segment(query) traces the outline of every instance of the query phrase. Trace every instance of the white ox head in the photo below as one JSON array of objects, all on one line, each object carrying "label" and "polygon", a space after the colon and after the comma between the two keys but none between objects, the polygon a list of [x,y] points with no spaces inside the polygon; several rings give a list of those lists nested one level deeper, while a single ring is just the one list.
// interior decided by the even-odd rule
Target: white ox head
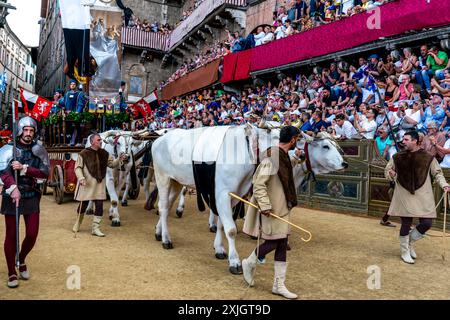
[{"label": "white ox head", "polygon": [[[306,148],[312,171],[316,174],[322,174],[345,169],[349,166],[344,160],[342,156],[342,150],[333,138],[328,134],[324,132],[320,133],[314,138],[302,132],[302,139],[297,143],[297,147],[305,152],[305,146]],[[258,143],[260,150],[260,156],[268,147],[278,145],[281,125],[276,122],[266,122],[261,124],[258,136]],[[300,176],[303,172],[301,166],[294,167],[294,177]]]},{"label": "white ox head", "polygon": [[[117,130],[110,130],[99,134],[103,141],[102,146],[105,150],[115,158],[125,154],[126,158],[124,164],[128,162],[132,154],[132,150],[143,142],[136,140],[132,138],[144,132],[142,131],[136,132]],[[90,136],[89,138],[86,147],[90,147]]]},{"label": "white ox head", "polygon": [[332,136],[325,132],[318,133],[316,137],[313,138],[302,132],[303,139],[297,144],[297,148],[301,149],[306,152],[305,148],[307,147],[312,170],[316,174],[322,174],[345,169],[348,167],[348,163],[344,161],[342,156],[343,152],[337,143],[332,137]]}]

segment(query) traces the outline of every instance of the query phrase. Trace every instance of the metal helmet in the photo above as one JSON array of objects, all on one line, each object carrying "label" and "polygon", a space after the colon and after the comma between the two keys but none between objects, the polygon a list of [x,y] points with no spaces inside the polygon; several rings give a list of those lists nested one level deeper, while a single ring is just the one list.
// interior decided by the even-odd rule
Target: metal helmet
[{"label": "metal helmet", "polygon": [[28,116],[21,118],[18,123],[18,129],[17,136],[19,136],[23,134],[23,131],[24,127],[33,127],[35,130],[35,134],[37,131],[37,125],[36,121],[32,118]]}]

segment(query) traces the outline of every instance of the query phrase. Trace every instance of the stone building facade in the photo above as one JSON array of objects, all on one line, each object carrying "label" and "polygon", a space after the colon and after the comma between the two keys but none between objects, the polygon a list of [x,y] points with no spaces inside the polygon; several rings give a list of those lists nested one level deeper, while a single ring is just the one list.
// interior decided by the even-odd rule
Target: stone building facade
[{"label": "stone building facade", "polygon": [[33,62],[31,56],[30,48],[23,44],[11,29],[7,23],[5,23],[4,28],[0,29],[0,73],[5,73],[7,78],[7,84],[5,93],[0,95],[0,125],[6,122],[11,110],[11,90],[13,90],[13,98],[18,100],[20,93],[19,88],[23,88],[28,91],[34,92],[35,79],[36,73],[36,67]]},{"label": "stone building facade", "polygon": [[[203,20],[183,30],[184,34],[182,40],[164,50],[156,49],[149,45],[132,45],[122,42],[122,57],[121,70],[122,78],[127,84],[127,91],[129,103],[136,101],[141,97],[147,95],[160,85],[161,81],[166,80],[183,62],[193,58],[196,54],[205,52],[208,47],[227,38],[226,27],[231,31],[239,31],[244,37],[259,24],[271,23],[272,14],[277,4],[277,0],[256,1],[249,0],[242,6],[242,1],[238,4],[239,0],[229,1],[211,11]],[[42,0],[41,18],[41,35],[38,56],[38,76],[36,80],[36,90],[41,96],[51,97],[57,88],[66,88],[68,80],[63,72],[65,60],[65,44],[57,0]],[[122,3],[133,11],[134,15],[142,21],[146,20],[150,23],[157,22],[163,24],[168,23],[172,26],[179,24],[183,11],[193,6],[195,0],[127,0]],[[116,1],[96,0],[94,6],[117,7]],[[206,1],[221,1],[219,0],[203,0]]]}]

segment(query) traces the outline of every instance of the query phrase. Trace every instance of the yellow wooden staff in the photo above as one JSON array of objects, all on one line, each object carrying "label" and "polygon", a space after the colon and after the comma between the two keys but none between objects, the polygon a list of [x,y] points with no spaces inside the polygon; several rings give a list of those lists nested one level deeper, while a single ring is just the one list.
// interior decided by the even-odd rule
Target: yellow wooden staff
[{"label": "yellow wooden staff", "polygon": [[[306,239],[302,237],[301,239],[305,242],[309,242],[312,238],[312,233],[307,230],[301,227],[294,224],[289,221],[278,216],[272,213],[268,213],[271,214],[269,215],[284,222],[292,226],[293,227],[298,229],[308,234],[309,238]],[[231,192],[229,192],[229,195],[257,209],[258,210],[260,210],[257,205],[254,204],[242,198]]]}]

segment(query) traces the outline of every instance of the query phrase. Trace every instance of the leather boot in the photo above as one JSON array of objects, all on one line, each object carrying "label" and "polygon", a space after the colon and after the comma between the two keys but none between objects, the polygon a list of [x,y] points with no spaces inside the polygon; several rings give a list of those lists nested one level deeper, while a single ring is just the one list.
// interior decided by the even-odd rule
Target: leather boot
[{"label": "leather boot", "polygon": [[406,263],[410,264],[414,264],[414,260],[412,258],[410,254],[409,239],[409,235],[405,236],[401,236],[399,237],[400,241],[401,255],[402,260]]},{"label": "leather boot", "polygon": [[247,259],[243,259],[242,264],[243,274],[245,281],[251,286],[255,285],[254,284],[254,272],[258,258],[254,250]]},{"label": "leather boot", "polygon": [[99,237],[103,237],[106,235],[102,233],[100,229],[100,225],[102,218],[103,217],[98,216],[94,216],[93,220],[92,231],[92,235],[94,235]]},{"label": "leather boot", "polygon": [[419,232],[415,227],[410,233],[409,236],[409,240],[410,254],[413,259],[417,259],[417,255],[413,247],[413,243],[423,238],[425,236]]},{"label": "leather boot", "polygon": [[274,282],[272,290],[272,293],[275,294],[280,295],[288,299],[297,299],[297,294],[293,293],[292,293],[285,287],[285,283],[287,266],[287,262],[279,261],[275,261],[274,264],[275,274],[274,278]]},{"label": "leather boot", "polygon": [[72,230],[73,230],[74,233],[78,232],[79,230],[84,217],[84,213],[79,213],[81,214],[77,214],[77,219],[74,225]]}]

